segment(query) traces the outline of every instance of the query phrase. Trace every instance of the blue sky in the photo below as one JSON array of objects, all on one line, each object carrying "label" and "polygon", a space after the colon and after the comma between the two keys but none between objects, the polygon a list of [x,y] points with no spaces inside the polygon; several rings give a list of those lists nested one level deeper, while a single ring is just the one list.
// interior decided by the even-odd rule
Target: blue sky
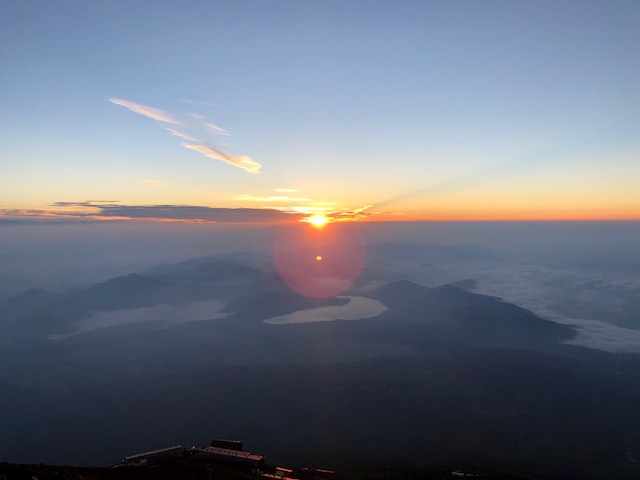
[{"label": "blue sky", "polygon": [[[3,107],[0,116],[0,216],[39,219],[33,210],[59,212],[53,203],[107,200],[126,206],[181,205],[227,208],[248,207],[349,214],[371,204],[366,213],[381,219],[532,218],[640,218],[640,194],[636,186],[640,170],[640,60],[640,2],[602,1],[244,2],[152,2],[8,1],[0,3],[0,93]],[[205,145],[234,158],[245,155],[261,166],[257,175],[190,147],[181,144]],[[160,122],[123,106],[122,102],[162,112],[179,123]],[[170,134],[166,128],[199,140],[195,143]],[[216,133],[205,124],[214,124],[229,134]]]}]

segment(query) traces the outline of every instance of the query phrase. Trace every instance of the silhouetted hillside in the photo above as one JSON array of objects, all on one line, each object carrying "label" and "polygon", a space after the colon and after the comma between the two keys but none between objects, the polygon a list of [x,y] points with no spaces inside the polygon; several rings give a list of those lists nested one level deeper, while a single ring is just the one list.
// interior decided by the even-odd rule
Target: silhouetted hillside
[{"label": "silhouetted hillside", "polygon": [[151,276],[167,274],[190,270],[203,264],[218,264],[223,263],[240,267],[257,268],[264,264],[268,264],[271,260],[269,256],[262,253],[231,253],[210,255],[205,257],[190,259],[175,263],[169,263],[150,268],[143,271],[142,274]]},{"label": "silhouetted hillside", "polygon": [[[530,348],[546,350],[563,341],[574,337],[575,333],[571,327],[541,319],[530,312],[515,305],[504,302],[499,298],[472,293],[451,285],[445,285],[435,288],[427,288],[408,281],[398,281],[378,288],[364,295],[380,301],[390,309],[379,318],[393,322],[399,331],[389,334],[397,335],[400,330],[413,329],[415,342],[419,343],[422,337],[429,343],[443,343],[449,345],[457,345],[518,348]],[[407,323],[414,324],[414,327],[402,326]]]},{"label": "silhouetted hillside", "polygon": [[264,275],[263,271],[258,269],[226,262],[217,261],[217,262],[198,263],[187,269],[161,274],[156,274],[152,277],[172,282],[181,283],[230,284],[245,284],[259,279]]},{"label": "silhouetted hillside", "polygon": [[30,315],[53,303],[62,296],[45,290],[33,288],[25,292],[10,298],[0,303],[0,323],[12,321],[16,320],[22,317]]}]

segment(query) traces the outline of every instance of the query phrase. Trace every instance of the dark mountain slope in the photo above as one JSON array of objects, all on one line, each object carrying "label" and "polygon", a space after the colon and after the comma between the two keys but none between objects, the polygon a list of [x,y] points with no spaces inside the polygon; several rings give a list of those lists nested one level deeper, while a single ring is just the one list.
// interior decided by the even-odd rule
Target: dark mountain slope
[{"label": "dark mountain slope", "polygon": [[177,305],[192,302],[210,300],[214,298],[214,290],[210,286],[194,283],[179,284],[135,274],[117,277],[89,288],[57,297],[56,301],[39,306],[34,304],[28,314],[21,317],[20,322],[12,322],[11,334],[45,336],[52,333],[65,333],[70,330],[73,323],[88,317],[92,312],[130,309],[165,304]]},{"label": "dark mountain slope", "polygon": [[256,268],[264,264],[267,264],[271,261],[269,255],[262,253],[230,253],[226,254],[218,254],[197,258],[187,260],[175,263],[169,263],[150,268],[141,272],[143,275],[148,276],[162,275],[184,271],[192,270],[202,264],[221,263],[243,267]]},{"label": "dark mountain slope", "polygon": [[471,293],[449,284],[435,288],[427,288],[408,281],[401,281],[381,286],[365,295],[380,301],[390,309],[377,318],[389,324],[389,335],[396,337],[400,335],[416,344],[423,345],[443,344],[450,346],[461,345],[537,349],[546,350],[575,336],[574,330],[570,327],[539,318],[529,311],[503,301],[499,298]]},{"label": "dark mountain slope", "polygon": [[305,297],[291,290],[277,274],[265,274],[261,279],[250,284],[235,298],[226,305],[225,311],[235,314],[244,320],[254,320],[259,321],[273,317],[288,314],[299,310],[331,305],[341,305],[348,303],[348,299],[332,298],[321,299]]},{"label": "dark mountain slope", "polygon": [[133,273],[125,276],[121,276],[93,286],[75,296],[72,300],[76,307],[88,310],[109,310],[147,306],[156,304],[164,299],[171,300],[175,295],[173,286],[167,282]]},{"label": "dark mountain slope", "polygon": [[34,288],[6,300],[0,303],[0,324],[16,320],[34,313],[58,300],[62,295],[40,289]]},{"label": "dark mountain slope", "polygon": [[152,275],[155,278],[175,283],[195,283],[218,284],[243,284],[260,279],[264,273],[262,270],[246,266],[225,262],[218,261],[216,262],[208,262],[196,264],[191,268],[174,272],[162,274]]}]

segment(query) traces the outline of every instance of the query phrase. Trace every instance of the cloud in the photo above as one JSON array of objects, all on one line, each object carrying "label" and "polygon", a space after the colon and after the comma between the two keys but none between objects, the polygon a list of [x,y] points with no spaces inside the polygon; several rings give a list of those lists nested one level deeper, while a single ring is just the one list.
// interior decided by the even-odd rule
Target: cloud
[{"label": "cloud", "polygon": [[148,185],[158,188],[165,188],[169,186],[165,183],[161,181],[152,179],[145,179],[141,181]]},{"label": "cloud", "polygon": [[211,107],[218,107],[218,104],[210,102],[193,101],[193,100],[188,99],[184,99],[184,101],[190,104],[197,105],[199,105]]},{"label": "cloud", "polygon": [[202,125],[210,131],[214,133],[215,134],[219,135],[230,136],[229,135],[228,131],[212,123],[208,122],[203,122]]},{"label": "cloud", "polygon": [[290,201],[297,202],[304,202],[311,200],[308,198],[300,198],[284,196],[264,196],[264,197],[242,194],[241,194],[234,197],[234,200],[241,201],[267,202],[286,202]]},{"label": "cloud", "polygon": [[3,215],[8,217],[17,216],[22,216],[26,217],[43,215],[48,213],[48,210],[38,209],[3,209],[1,211]]},{"label": "cloud", "polygon": [[94,214],[96,210],[87,210],[87,207],[98,208],[84,202],[59,202],[61,205],[53,205],[62,208],[62,210],[48,209],[0,209],[0,223],[4,224],[11,223],[67,223],[72,222],[85,221],[90,218]]},{"label": "cloud", "polygon": [[[576,331],[576,337],[565,343],[612,352],[640,353],[640,330],[628,328],[603,321],[606,317],[602,312],[593,312],[602,319],[584,317],[580,315],[566,315],[558,312],[556,308],[558,293],[574,298],[585,297],[597,297],[602,311],[609,309],[621,317],[624,311],[617,302],[606,302],[602,294],[593,288],[594,282],[588,281],[603,278],[608,280],[601,287],[607,290],[616,285],[623,284],[626,288],[625,296],[633,299],[640,291],[640,279],[635,278],[631,280],[623,276],[618,279],[610,272],[604,275],[583,269],[577,269],[500,263],[477,271],[473,270],[461,272],[459,276],[472,278],[478,282],[475,292],[499,296],[512,303],[532,311],[541,318],[572,326]],[[584,289],[585,281],[589,288]],[[578,287],[572,289],[571,284]]]},{"label": "cloud", "polygon": [[310,206],[304,205],[302,206],[294,206],[286,207],[292,211],[293,211],[306,214],[317,213],[328,214],[325,207]]},{"label": "cloud", "polygon": [[61,201],[59,202],[55,202],[50,206],[59,207],[95,207],[94,202],[87,201],[81,202],[71,202]]},{"label": "cloud", "polygon": [[110,205],[101,207],[99,216],[135,219],[193,220],[227,223],[258,222],[279,222],[297,220],[296,216],[278,210],[270,209],[238,208],[220,208],[201,206],[175,205],[153,205],[147,206]]},{"label": "cloud", "polygon": [[59,207],[90,207],[97,208],[99,205],[96,204],[117,204],[121,202],[118,200],[88,200],[81,202],[73,202],[63,201],[55,202],[50,206]]},{"label": "cloud", "polygon": [[123,106],[128,109],[136,113],[161,122],[172,124],[178,124],[180,123],[167,113],[159,109],[146,106],[133,102],[122,99],[110,98],[109,101],[114,104]]},{"label": "cloud", "polygon": [[170,128],[165,128],[165,130],[171,134],[171,135],[176,136],[185,140],[187,140],[193,142],[199,142],[199,140],[194,137],[191,136],[181,132],[175,130]]},{"label": "cloud", "polygon": [[129,221],[170,221],[191,223],[195,222],[216,223],[275,223],[294,222],[302,219],[303,215],[274,208],[236,208],[178,205],[124,205],[116,203],[104,204],[94,204],[90,202],[56,202],[51,210],[41,209],[0,209],[0,223],[37,223],[93,221],[112,221],[116,220]]},{"label": "cloud", "polygon": [[370,215],[365,213],[367,209],[371,208],[371,205],[367,205],[362,207],[351,209],[343,209],[335,211],[327,212],[325,215],[331,218],[335,221],[346,221],[363,220],[370,217]]},{"label": "cloud", "polygon": [[[223,128],[209,121],[202,115],[195,113],[180,117],[180,121],[172,115],[162,110],[150,107],[126,100],[110,97],[109,102],[123,106],[134,112],[164,123],[176,125],[181,125],[181,130],[190,127],[199,131],[204,131],[210,134],[229,136],[229,132]],[[167,132],[190,143],[181,143],[185,148],[196,151],[210,158],[222,161],[242,169],[251,174],[258,174],[261,168],[260,164],[249,157],[232,155],[209,145],[195,136],[171,128],[164,128]]]},{"label": "cloud", "polygon": [[220,160],[244,170],[252,174],[258,174],[261,168],[261,165],[247,156],[237,156],[231,155],[204,144],[197,144],[181,143],[185,148],[196,151],[208,157],[216,160]]}]

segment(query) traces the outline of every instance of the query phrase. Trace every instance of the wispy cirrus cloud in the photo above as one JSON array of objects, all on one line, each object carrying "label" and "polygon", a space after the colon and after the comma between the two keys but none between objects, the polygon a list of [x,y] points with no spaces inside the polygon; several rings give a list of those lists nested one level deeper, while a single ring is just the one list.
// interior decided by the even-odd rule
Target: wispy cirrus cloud
[{"label": "wispy cirrus cloud", "polygon": [[208,145],[200,143],[181,143],[185,148],[199,152],[209,158],[220,160],[244,170],[252,174],[259,174],[262,165],[253,160],[248,156],[235,156],[214,148]]},{"label": "wispy cirrus cloud", "polygon": [[161,122],[172,124],[179,124],[178,120],[174,119],[170,114],[159,109],[147,106],[134,102],[122,99],[114,98],[107,99],[112,103],[122,106],[136,113]]},{"label": "wispy cirrus cloud", "polygon": [[164,127],[168,133],[184,140],[189,143],[180,143],[183,147],[197,152],[209,158],[222,161],[228,164],[242,169],[251,174],[259,174],[262,165],[245,155],[234,155],[213,146],[208,142],[202,139],[195,131],[205,135],[226,136],[230,135],[227,130],[213,123],[201,114],[193,113],[180,116],[169,113],[160,109],[144,105],[131,101],[118,98],[108,98],[110,102],[124,107],[136,113],[164,123],[180,126],[180,130]]},{"label": "wispy cirrus cloud", "polygon": [[183,139],[188,141],[195,142],[200,141],[196,138],[189,135],[170,128],[166,128],[164,129],[172,135]]},{"label": "wispy cirrus cloud", "polygon": [[226,130],[210,122],[203,122],[203,126],[213,133],[219,135],[229,136],[229,132]]}]

